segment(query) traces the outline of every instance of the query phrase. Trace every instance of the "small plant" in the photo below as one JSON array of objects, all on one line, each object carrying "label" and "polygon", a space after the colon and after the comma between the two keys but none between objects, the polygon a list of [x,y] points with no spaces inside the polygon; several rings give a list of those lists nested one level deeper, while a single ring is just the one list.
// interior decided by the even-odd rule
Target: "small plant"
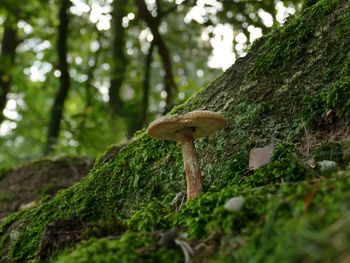
[{"label": "small plant", "polygon": [[303,99],[303,111],[302,109],[304,119],[308,124],[313,126],[317,124],[319,125],[321,119],[326,120],[331,112],[334,112],[337,117],[344,117],[350,121],[350,77],[345,77],[344,79],[335,83],[331,86],[323,89],[321,93],[316,96],[305,96]]},{"label": "small plant", "polygon": [[350,77],[345,77],[344,79],[340,81],[335,83],[328,91],[328,92],[321,93],[321,97],[325,104],[327,109],[331,110],[332,109],[336,111],[337,116],[339,116],[344,115],[349,121],[350,119]]}]

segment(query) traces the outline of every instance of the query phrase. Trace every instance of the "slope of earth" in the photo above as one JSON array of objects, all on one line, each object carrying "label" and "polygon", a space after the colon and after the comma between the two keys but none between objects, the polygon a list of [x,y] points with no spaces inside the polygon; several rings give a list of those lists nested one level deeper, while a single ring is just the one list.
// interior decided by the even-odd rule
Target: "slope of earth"
[{"label": "slope of earth", "polygon": [[86,158],[67,157],[54,160],[42,160],[14,169],[0,173],[0,220],[7,215],[27,206],[33,206],[39,203],[40,199],[45,196],[52,196],[59,190],[70,186],[79,181],[88,174],[89,169],[93,166],[93,160]]},{"label": "slope of earth", "polygon": [[[10,215],[0,224],[0,257],[3,262],[171,262],[182,262],[191,258],[197,262],[348,262],[350,242],[350,170],[349,166],[350,70],[350,2],[346,0],[319,0],[254,45],[248,55],[240,60],[220,77],[186,103],[173,110],[172,114],[204,109],[219,112],[228,120],[228,127],[212,136],[195,141],[204,177],[203,194],[197,199],[189,202],[173,199],[185,191],[182,156],[176,143],[151,139],[144,133],[139,133],[127,144],[110,149],[95,165],[86,178],[36,207]],[[248,170],[248,155],[251,148],[275,144],[272,163],[254,171]],[[243,206],[232,211],[225,210],[224,205],[233,196],[245,201]]]}]

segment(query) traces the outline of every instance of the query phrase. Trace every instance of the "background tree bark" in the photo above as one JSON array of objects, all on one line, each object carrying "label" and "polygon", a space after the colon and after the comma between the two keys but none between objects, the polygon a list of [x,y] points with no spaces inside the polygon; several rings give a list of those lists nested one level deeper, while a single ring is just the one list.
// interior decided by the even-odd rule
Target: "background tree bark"
[{"label": "background tree bark", "polygon": [[148,114],[149,101],[150,91],[151,67],[154,48],[154,42],[152,41],[144,62],[144,76],[142,84],[142,94],[141,105],[139,115],[129,126],[128,129],[128,135],[132,135],[138,130],[142,129],[146,123]]},{"label": "background tree bark", "polygon": [[0,126],[4,119],[3,111],[6,105],[7,100],[7,96],[10,90],[11,82],[12,78],[11,69],[14,65],[15,56],[17,47],[19,42],[17,35],[17,28],[16,22],[9,18],[8,17],[4,24],[4,28],[3,39],[1,49],[0,62],[1,60],[0,69]]},{"label": "background tree bark", "polygon": [[128,61],[125,54],[125,36],[126,32],[122,24],[122,20],[125,15],[126,17],[126,9],[128,1],[126,0],[119,0],[121,1],[113,0],[112,27],[112,33],[113,35],[111,51],[112,51],[112,60],[111,65],[112,65],[110,85],[109,92],[109,103],[113,113],[120,116],[123,112],[123,101],[120,94],[121,90],[125,77]]},{"label": "background tree bark", "polygon": [[[146,23],[150,29],[152,33],[154,40],[153,40],[158,49],[158,52],[161,58],[163,65],[165,73],[164,81],[165,89],[167,96],[165,101],[166,103],[165,110],[163,111],[168,112],[174,105],[174,100],[176,96],[177,92],[177,87],[175,83],[172,68],[172,64],[171,59],[170,52],[163,39],[159,31],[160,17],[153,17],[149,10],[147,8],[146,4],[144,0],[135,0],[139,15]],[[161,14],[160,9],[159,2],[157,2],[158,11],[157,11],[159,16]]]},{"label": "background tree bark", "polygon": [[69,20],[68,9],[70,4],[70,0],[61,0],[61,4],[59,12],[59,21],[57,45],[58,61],[58,68],[61,74],[59,78],[59,88],[56,94],[53,106],[52,106],[50,122],[48,127],[47,140],[47,144],[45,150],[45,154],[51,153],[54,147],[57,142],[59,134],[61,120],[63,115],[64,106],[68,93],[70,86],[70,80],[68,68],[67,57],[67,48],[68,28]]}]

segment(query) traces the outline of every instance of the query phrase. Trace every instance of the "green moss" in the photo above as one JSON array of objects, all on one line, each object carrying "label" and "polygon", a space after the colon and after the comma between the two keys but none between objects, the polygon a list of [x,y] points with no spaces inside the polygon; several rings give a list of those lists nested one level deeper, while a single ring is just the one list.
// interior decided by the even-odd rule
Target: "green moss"
[{"label": "green moss", "polygon": [[[257,59],[256,68],[256,74],[262,74],[268,72],[276,73],[282,71],[286,64],[290,61],[301,55],[304,50],[308,40],[309,40],[315,29],[307,21],[305,17],[300,17],[297,19],[295,19],[286,26],[282,28],[283,29],[277,32],[274,32],[273,37],[269,38],[262,48],[267,53],[260,53]],[[274,43],[279,43],[279,45],[275,45]],[[286,37],[292,35],[294,37]]]},{"label": "green moss", "polygon": [[140,208],[132,215],[128,221],[128,228],[132,230],[139,231],[153,231],[161,229],[167,229],[171,228],[173,223],[174,209],[170,205],[165,203],[161,201],[154,200]]},{"label": "green moss", "polygon": [[350,120],[350,77],[348,76],[333,84],[329,90],[321,94],[322,99],[325,105],[326,109],[333,109],[337,111],[337,115],[340,116],[344,116]]},{"label": "green moss", "polygon": [[246,241],[239,248],[233,249],[225,243],[221,244],[219,256],[213,262],[295,262],[340,262],[346,258],[348,254],[347,250],[350,233],[349,228],[349,203],[347,202],[349,195],[346,190],[350,183],[348,170],[348,177],[333,181],[325,181],[317,185],[305,183],[301,184],[282,185],[279,189],[269,190],[270,197],[266,197],[265,192],[263,201],[259,204],[261,211],[260,221],[248,226],[241,232],[235,235]]},{"label": "green moss", "polygon": [[350,77],[345,77],[331,85],[326,88],[323,88],[319,94],[315,96],[305,96],[303,99],[303,115],[306,122],[311,126],[319,125],[325,122],[332,122],[335,117],[346,118],[349,122],[350,118]]},{"label": "green moss", "polygon": [[254,76],[258,76],[262,74],[271,74],[276,75],[282,72],[285,72],[285,67],[290,64],[290,62],[297,59],[297,58],[304,59],[314,34],[322,30],[322,28],[327,20],[327,16],[333,11],[336,5],[340,4],[343,0],[320,0],[314,5],[308,8],[304,9],[303,13],[297,17],[289,20],[284,26],[275,30],[268,35],[263,43],[258,50],[258,54],[254,69]]},{"label": "green moss", "polygon": [[133,262],[183,262],[182,256],[180,251],[172,250],[158,247],[156,237],[147,233],[139,233],[127,232],[119,238],[110,240],[106,239],[99,239],[101,240],[92,239],[79,245],[73,252],[66,252],[66,254],[59,257],[53,262],[60,263],[67,263],[72,262],[76,263],[93,262],[97,263],[101,262],[126,262],[124,263]]},{"label": "green moss", "polygon": [[249,176],[247,176],[244,182],[251,186],[257,187],[258,186],[277,184],[281,183],[299,181],[313,178],[313,173],[301,162],[297,155],[297,152],[293,151],[293,146],[289,145],[278,145],[275,150],[273,155],[273,159],[272,163],[265,167],[259,169]]},{"label": "green moss", "polygon": [[[11,241],[11,246],[8,253],[9,261],[22,261],[35,258],[45,226],[57,220],[68,219],[73,213],[87,222],[108,218],[114,213],[120,218],[127,217],[155,196],[165,196],[165,199],[171,200],[178,190],[185,186],[177,184],[175,178],[182,182],[182,169],[177,167],[174,163],[182,164],[182,157],[176,144],[157,140],[151,140],[142,133],[137,139],[121,149],[114,162],[108,162],[94,168],[88,177],[81,183],[61,192],[53,199],[35,209],[26,210],[22,213],[20,221],[16,223],[29,229],[24,232],[19,231],[18,239]],[[5,225],[0,230],[0,235],[4,235],[3,241],[7,240],[6,236],[10,235],[11,225]],[[159,170],[156,176],[148,176],[159,166],[164,167],[164,170]],[[165,168],[171,163],[172,170]],[[145,168],[144,163],[150,163]]]}]

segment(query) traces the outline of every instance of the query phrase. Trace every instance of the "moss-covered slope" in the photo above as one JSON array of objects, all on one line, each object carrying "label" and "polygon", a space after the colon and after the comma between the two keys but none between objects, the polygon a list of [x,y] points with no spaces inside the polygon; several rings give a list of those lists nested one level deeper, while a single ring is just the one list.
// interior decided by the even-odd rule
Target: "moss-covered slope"
[{"label": "moss-covered slope", "polygon": [[[289,21],[283,26],[257,42],[247,56],[242,59],[200,93],[172,112],[179,113],[199,109],[204,109],[221,112],[228,119],[229,127],[211,137],[198,140],[196,144],[204,178],[204,194],[196,200],[188,203],[172,202],[177,193],[186,191],[181,154],[176,143],[150,139],[146,134],[140,133],[125,145],[112,148],[97,163],[89,175],[78,184],[57,194],[55,198],[43,202],[38,206],[7,217],[0,226],[1,261],[6,262],[47,261],[64,262],[183,262],[186,253],[197,261],[224,262],[348,262],[350,255],[347,249],[349,245],[350,188],[349,149],[345,142],[349,139],[350,93],[350,2],[346,0],[320,0]],[[248,153],[251,148],[272,143],[276,145],[272,164],[253,172],[248,170]],[[222,207],[228,199],[235,196],[242,196],[246,202],[239,211],[229,212]],[[161,233],[174,227],[182,246],[160,242]],[[332,165],[324,166],[324,160]]]}]

